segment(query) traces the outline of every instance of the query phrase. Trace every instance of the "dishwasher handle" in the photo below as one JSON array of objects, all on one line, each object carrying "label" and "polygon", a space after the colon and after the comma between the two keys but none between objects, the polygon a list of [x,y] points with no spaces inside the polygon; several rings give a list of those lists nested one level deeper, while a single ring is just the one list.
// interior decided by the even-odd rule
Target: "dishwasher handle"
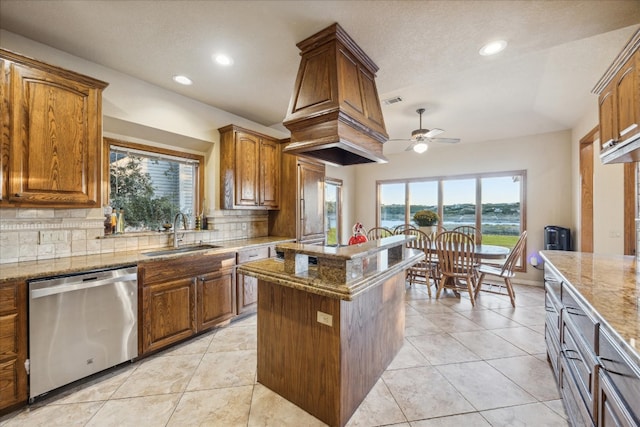
[{"label": "dishwasher handle", "polygon": [[31,290],[31,299],[35,299],[47,296],[59,294],[74,291],[88,289],[96,287],[103,286],[120,282],[129,282],[137,280],[137,273],[130,274],[93,281],[86,281],[78,283],[73,283],[41,288],[42,289],[35,289]]}]

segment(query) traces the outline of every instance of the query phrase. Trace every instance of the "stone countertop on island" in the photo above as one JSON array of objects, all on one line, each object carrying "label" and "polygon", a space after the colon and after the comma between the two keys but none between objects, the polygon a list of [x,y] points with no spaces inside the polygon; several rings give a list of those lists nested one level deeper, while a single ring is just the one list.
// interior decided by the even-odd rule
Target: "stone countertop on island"
[{"label": "stone countertop on island", "polygon": [[264,237],[213,242],[202,242],[214,244],[219,247],[191,252],[153,256],[144,255],[147,253],[170,248],[151,248],[135,251],[125,251],[103,254],[57,258],[45,260],[0,264],[0,283],[16,280],[26,280],[45,277],[69,274],[90,270],[117,267],[128,265],[133,265],[149,261],[155,261],[183,256],[198,255],[216,253],[221,253],[254,247],[294,241],[292,238],[276,237]]},{"label": "stone countertop on island", "polygon": [[561,251],[542,251],[541,255],[545,262],[549,262],[562,277],[567,282],[579,293],[585,303],[594,310],[594,314],[604,322],[608,328],[619,336],[623,345],[636,354],[636,360],[640,360],[640,273],[637,259],[632,256],[610,255]]},{"label": "stone countertop on island", "polygon": [[[277,249],[283,251],[285,256],[284,261],[272,259],[252,262],[238,267],[239,272],[262,280],[324,296],[349,301],[368,289],[407,269],[424,258],[425,254],[421,251],[408,248],[405,243],[415,238],[412,236],[395,236],[356,245],[337,247],[288,243],[275,245]],[[317,258],[317,267],[309,263],[308,257]]]}]

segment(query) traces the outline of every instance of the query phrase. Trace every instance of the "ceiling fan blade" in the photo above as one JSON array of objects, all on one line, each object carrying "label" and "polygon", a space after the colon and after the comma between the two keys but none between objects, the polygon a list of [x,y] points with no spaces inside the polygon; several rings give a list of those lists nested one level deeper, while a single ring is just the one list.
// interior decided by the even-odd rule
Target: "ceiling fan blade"
[{"label": "ceiling fan blade", "polygon": [[430,138],[434,137],[444,132],[444,130],[437,128],[436,128],[429,130],[423,137]]},{"label": "ceiling fan blade", "polygon": [[403,138],[399,139],[389,139],[385,142],[411,142],[411,139]]},{"label": "ceiling fan blade", "polygon": [[413,151],[413,149],[416,144],[416,142],[411,142],[407,148],[406,147],[405,151]]},{"label": "ceiling fan blade", "polygon": [[460,142],[460,138],[429,138],[430,141],[442,143],[456,143]]}]

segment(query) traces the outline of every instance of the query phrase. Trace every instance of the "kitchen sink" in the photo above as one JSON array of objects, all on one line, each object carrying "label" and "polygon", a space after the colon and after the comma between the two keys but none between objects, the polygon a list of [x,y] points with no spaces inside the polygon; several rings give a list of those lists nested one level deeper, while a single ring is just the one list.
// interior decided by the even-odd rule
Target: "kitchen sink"
[{"label": "kitchen sink", "polygon": [[186,253],[190,252],[210,249],[221,248],[222,246],[207,244],[200,244],[202,245],[183,246],[183,247],[167,249],[157,251],[147,252],[143,253],[143,255],[148,256],[158,256],[175,254]]}]

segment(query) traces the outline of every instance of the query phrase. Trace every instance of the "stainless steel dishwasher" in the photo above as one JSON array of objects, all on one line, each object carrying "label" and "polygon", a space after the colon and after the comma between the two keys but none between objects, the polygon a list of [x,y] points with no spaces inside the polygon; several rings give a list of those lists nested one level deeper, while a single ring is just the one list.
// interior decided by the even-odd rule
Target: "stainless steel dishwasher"
[{"label": "stainless steel dishwasher", "polygon": [[31,402],[36,397],[57,388],[134,358],[138,356],[137,310],[137,266],[128,266],[120,268],[90,271],[72,275],[29,281],[29,396]]}]

